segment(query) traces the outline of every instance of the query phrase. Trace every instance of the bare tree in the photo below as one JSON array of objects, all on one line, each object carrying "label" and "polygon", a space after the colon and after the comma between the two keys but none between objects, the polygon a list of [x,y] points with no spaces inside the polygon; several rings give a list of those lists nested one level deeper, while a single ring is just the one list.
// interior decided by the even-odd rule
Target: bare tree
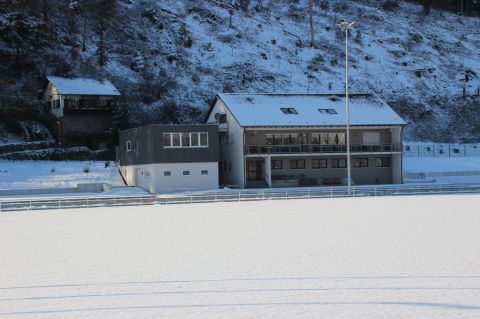
[{"label": "bare tree", "polygon": [[315,39],[313,23],[313,1],[315,0],[308,0],[308,10],[309,16],[310,34],[310,47],[315,47]]}]

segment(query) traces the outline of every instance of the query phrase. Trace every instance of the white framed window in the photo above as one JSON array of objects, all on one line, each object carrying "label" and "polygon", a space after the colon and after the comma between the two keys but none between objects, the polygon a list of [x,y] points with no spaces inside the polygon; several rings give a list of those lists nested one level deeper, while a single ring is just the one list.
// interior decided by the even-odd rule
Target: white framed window
[{"label": "white framed window", "polygon": [[164,171],[164,176],[171,176],[172,175],[171,171]]},{"label": "white framed window", "polygon": [[209,171],[208,173],[208,170],[202,170],[201,173],[201,175],[208,175]]},{"label": "white framed window", "polygon": [[201,132],[200,134],[199,132],[200,138],[200,146],[203,147],[208,147],[208,133],[206,132]]},{"label": "white framed window", "polygon": [[200,146],[199,136],[198,133],[190,133],[190,137],[191,147],[196,147]]},{"label": "white framed window", "polygon": [[163,133],[163,148],[185,148],[204,147],[208,147],[208,132],[174,132],[172,133]]},{"label": "white framed window", "polygon": [[189,176],[190,175],[190,171],[186,170],[184,171],[183,172],[184,177],[185,176]]},{"label": "white framed window", "polygon": [[191,133],[182,133],[181,136],[182,136],[181,141],[182,147],[190,147]]},{"label": "white framed window", "polygon": [[181,133],[172,133],[172,147],[181,147]]},{"label": "white framed window", "polygon": [[171,147],[172,145],[172,133],[163,133],[163,146],[166,147]]},{"label": "white framed window", "polygon": [[129,152],[131,151],[131,142],[132,141],[128,140],[126,142],[126,151]]}]

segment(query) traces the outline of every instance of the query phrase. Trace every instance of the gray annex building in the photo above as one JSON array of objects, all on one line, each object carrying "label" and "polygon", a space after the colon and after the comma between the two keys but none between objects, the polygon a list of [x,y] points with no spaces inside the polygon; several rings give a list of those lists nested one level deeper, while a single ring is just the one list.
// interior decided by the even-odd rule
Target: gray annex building
[{"label": "gray annex building", "polygon": [[141,187],[152,193],[156,193],[187,190],[218,189],[219,185],[218,167],[219,153],[219,141],[217,125],[152,125],[119,132],[119,146],[117,150],[117,159],[119,163],[121,173],[127,185]]}]

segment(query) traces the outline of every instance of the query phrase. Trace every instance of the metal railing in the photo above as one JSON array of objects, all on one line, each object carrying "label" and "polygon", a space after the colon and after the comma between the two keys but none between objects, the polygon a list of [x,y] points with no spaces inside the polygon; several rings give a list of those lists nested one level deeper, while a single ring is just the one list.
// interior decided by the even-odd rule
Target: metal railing
[{"label": "metal railing", "polygon": [[300,199],[351,197],[382,196],[418,195],[437,194],[480,194],[480,183],[473,184],[452,184],[404,185],[366,186],[353,186],[350,193],[345,186],[330,187],[301,188],[285,189],[268,189],[227,191],[217,192],[201,192],[164,195],[130,196],[55,197],[43,198],[17,199],[0,200],[0,212],[81,208],[111,207],[128,206],[157,205],[186,204],[216,202],[229,202]]},{"label": "metal railing", "polygon": [[[342,154],[347,152],[347,145],[333,145],[311,144],[294,144],[290,145],[248,145],[244,148],[247,155],[258,154],[283,154],[304,153],[327,154],[342,153]],[[381,153],[402,152],[402,144],[383,144],[375,145],[353,144],[349,147],[352,153]]]}]

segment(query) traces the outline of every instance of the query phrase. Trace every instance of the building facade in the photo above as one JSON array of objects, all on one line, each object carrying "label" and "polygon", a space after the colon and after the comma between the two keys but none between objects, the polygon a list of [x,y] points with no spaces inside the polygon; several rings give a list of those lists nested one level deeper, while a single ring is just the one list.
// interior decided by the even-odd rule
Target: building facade
[{"label": "building facade", "polygon": [[[347,177],[345,95],[261,94],[219,94],[205,122],[218,125],[220,141],[219,183],[241,188],[260,187],[284,187],[346,184]],[[352,178],[353,184],[381,184],[402,183],[402,132],[406,122],[385,103],[376,96],[361,94],[350,96],[350,125]]]},{"label": "building facade", "polygon": [[120,95],[117,89],[108,81],[98,81],[90,79],[78,78],[71,79],[53,76],[47,76],[48,82],[43,94],[43,100],[45,104],[45,109],[54,115],[56,119],[56,132],[53,132],[58,138],[59,145],[66,146],[84,145],[95,148],[105,148],[112,138],[112,133],[111,129],[113,114],[117,99]]},{"label": "building facade", "polygon": [[117,150],[117,160],[119,164],[121,173],[127,185],[141,187],[152,193],[159,193],[189,190],[210,190],[219,188],[218,164],[219,158],[219,138],[217,125],[152,125],[119,132],[119,146]]}]

